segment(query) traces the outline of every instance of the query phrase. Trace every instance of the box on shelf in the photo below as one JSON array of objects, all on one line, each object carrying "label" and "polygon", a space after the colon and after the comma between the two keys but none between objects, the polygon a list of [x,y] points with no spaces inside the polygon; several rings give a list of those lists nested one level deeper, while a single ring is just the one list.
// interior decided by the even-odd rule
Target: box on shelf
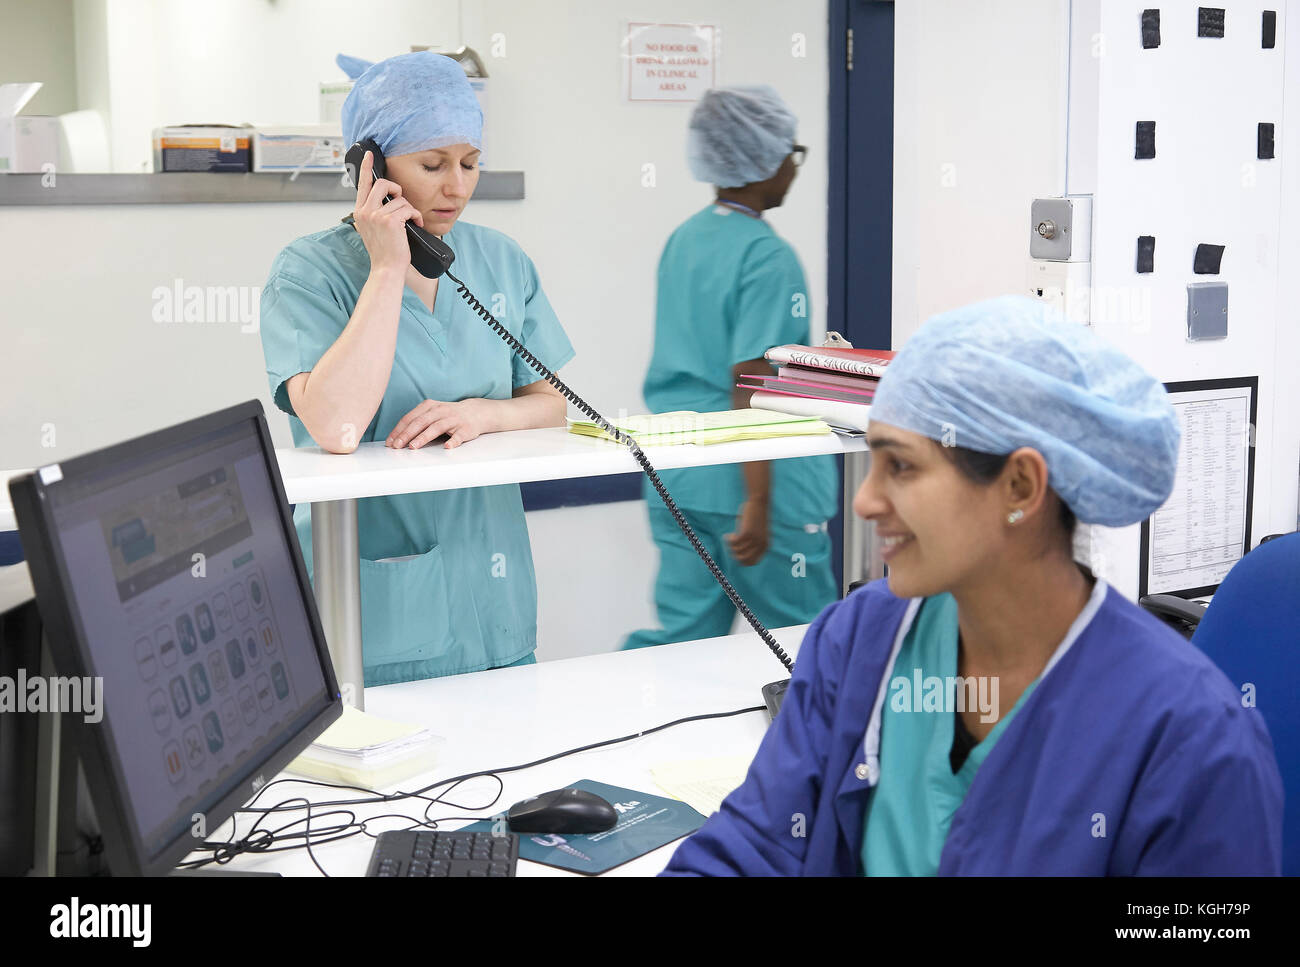
[{"label": "box on shelf", "polygon": [[320,123],[336,127],[340,126],[342,105],[351,91],[355,82],[351,80],[320,82],[319,87]]},{"label": "box on shelf", "polygon": [[340,127],[336,125],[279,125],[256,127],[253,133],[253,172],[343,172],[346,149]]},{"label": "box on shelf", "polygon": [[465,72],[483,115],[484,122],[481,137],[481,151],[478,162],[479,167],[485,169],[493,165],[490,132],[490,120],[493,115],[488,102],[488,73],[482,59],[473,48],[463,46],[451,51],[443,51],[439,46],[427,45],[411,45],[411,51],[432,50],[457,61]]},{"label": "box on shelf", "polygon": [[153,153],[154,172],[249,172],[251,165],[251,125],[210,125],[180,125],[157,128],[152,131]]},{"label": "box on shelf", "polygon": [[59,123],[57,118],[48,116],[25,116],[18,114],[43,85],[39,82],[0,84],[0,171],[15,173],[40,173],[47,164],[58,166],[59,156]]}]

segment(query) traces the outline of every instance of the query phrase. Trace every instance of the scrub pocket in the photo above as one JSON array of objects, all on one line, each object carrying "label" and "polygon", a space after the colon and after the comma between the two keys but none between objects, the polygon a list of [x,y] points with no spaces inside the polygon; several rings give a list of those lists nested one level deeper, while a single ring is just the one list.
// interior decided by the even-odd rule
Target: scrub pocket
[{"label": "scrub pocket", "polygon": [[444,656],[451,648],[450,619],[447,604],[447,586],[441,547],[435,546],[424,554],[397,560],[378,560],[360,559],[360,570],[363,658],[366,668],[395,662],[433,659]]}]

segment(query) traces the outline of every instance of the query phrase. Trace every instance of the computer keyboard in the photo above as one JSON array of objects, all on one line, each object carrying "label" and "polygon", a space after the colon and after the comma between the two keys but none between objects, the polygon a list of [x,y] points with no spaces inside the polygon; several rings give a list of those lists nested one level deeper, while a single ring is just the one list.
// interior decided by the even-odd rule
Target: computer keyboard
[{"label": "computer keyboard", "polygon": [[495,835],[491,832],[403,830],[381,833],[376,841],[366,877],[514,877],[518,858],[519,840],[516,834]]}]

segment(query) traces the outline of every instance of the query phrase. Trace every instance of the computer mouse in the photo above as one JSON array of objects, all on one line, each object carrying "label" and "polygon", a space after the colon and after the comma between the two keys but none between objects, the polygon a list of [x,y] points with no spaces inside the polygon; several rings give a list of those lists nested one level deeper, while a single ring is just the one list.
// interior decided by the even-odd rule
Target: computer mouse
[{"label": "computer mouse", "polygon": [[618,814],[610,803],[596,794],[573,788],[562,788],[522,800],[511,807],[507,814],[507,823],[512,832],[525,833],[591,834],[609,830],[617,824]]}]

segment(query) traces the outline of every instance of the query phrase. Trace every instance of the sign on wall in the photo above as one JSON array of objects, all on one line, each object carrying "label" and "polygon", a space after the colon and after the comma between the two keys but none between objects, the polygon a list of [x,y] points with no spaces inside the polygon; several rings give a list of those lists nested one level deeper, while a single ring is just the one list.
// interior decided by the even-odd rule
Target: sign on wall
[{"label": "sign on wall", "polygon": [[635,101],[696,101],[709,88],[715,86],[718,45],[718,29],[716,25],[639,23],[630,22],[623,50],[627,66],[626,82],[628,99]]}]

